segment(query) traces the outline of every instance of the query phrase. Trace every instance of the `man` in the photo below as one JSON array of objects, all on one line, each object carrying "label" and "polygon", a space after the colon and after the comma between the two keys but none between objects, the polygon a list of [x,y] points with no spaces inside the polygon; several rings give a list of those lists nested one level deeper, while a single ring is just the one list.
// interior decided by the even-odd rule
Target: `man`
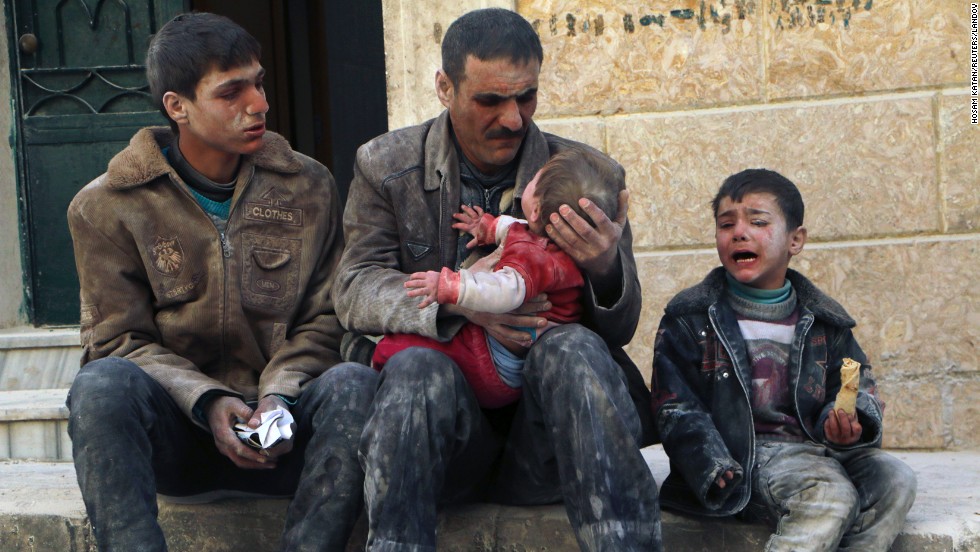
[{"label": "man", "polygon": [[[265,130],[266,103],[258,42],[225,17],[200,13],[177,16],[155,33],[145,62],[152,97],[173,127],[142,129],[110,163],[107,172],[79,191],[68,212],[81,288],[83,365],[69,393],[69,427],[79,484],[100,552],[167,550],[157,519],[156,492],[187,502],[228,494],[295,495],[287,513],[282,550],[342,550],[362,505],[363,476],[355,452],[378,375],[364,366],[339,363],[340,327],[329,295],[343,247],[339,199],[333,178],[324,166],[292,150],[283,138]],[[280,409],[295,418],[295,436],[271,448],[252,449],[239,439],[232,427],[239,421],[257,428],[262,415]]]},{"label": "man", "polygon": [[[496,341],[530,345],[521,374],[522,397],[513,407],[482,411],[457,366],[444,354],[416,346],[396,354],[386,363],[360,446],[369,524],[369,550],[434,551],[437,505],[454,501],[483,499],[512,504],[538,504],[563,501],[582,550],[659,550],[660,530],[656,485],[637,447],[649,416],[646,386],[621,347],[631,339],[640,313],[640,294],[626,213],[626,192],[621,193],[619,215],[612,221],[587,200],[578,202],[597,224],[594,229],[566,205],[548,221],[547,235],[575,260],[585,275],[582,322],[552,329],[530,344],[546,320],[536,314],[551,309],[547,297],[537,297],[516,312],[499,315],[434,304],[420,310],[404,286],[411,273],[469,266],[468,236],[450,227],[462,205],[478,206],[487,213],[522,216],[521,197],[528,182],[553,153],[587,146],[542,133],[532,122],[543,50],[531,26],[517,14],[496,8],[467,13],[450,26],[443,41],[443,67],[436,75],[436,94],[447,110],[436,119],[381,136],[359,149],[345,219],[347,246],[338,274],[337,310],[346,328],[360,334],[411,333],[447,341],[467,320],[483,327]],[[616,164],[620,186],[625,172]]]}]

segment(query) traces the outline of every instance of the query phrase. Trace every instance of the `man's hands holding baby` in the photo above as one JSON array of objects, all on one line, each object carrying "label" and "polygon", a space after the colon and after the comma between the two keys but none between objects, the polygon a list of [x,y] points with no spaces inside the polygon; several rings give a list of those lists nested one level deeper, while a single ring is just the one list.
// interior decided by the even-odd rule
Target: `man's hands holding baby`
[{"label": "man's hands holding baby", "polygon": [[626,224],[628,210],[629,192],[623,189],[618,196],[619,206],[616,218],[611,221],[598,206],[584,198],[579,200],[579,204],[598,226],[594,228],[567,205],[560,206],[559,213],[553,213],[546,228],[547,235],[564,251],[593,279],[602,279],[617,267],[618,245]]}]

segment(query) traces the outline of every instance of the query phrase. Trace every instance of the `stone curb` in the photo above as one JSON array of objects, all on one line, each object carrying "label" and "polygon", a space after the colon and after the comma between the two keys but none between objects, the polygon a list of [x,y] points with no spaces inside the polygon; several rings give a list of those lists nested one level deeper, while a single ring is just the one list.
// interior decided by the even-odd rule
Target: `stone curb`
[{"label": "stone curb", "polygon": [[[96,550],[70,463],[13,462],[0,462],[0,549],[4,552],[92,552]],[[980,451],[952,452],[895,452],[915,470],[919,479],[919,494],[902,533],[891,552],[972,552],[980,549]],[[561,552],[579,550],[561,505],[524,507],[477,504],[454,508],[440,515],[439,551]],[[196,506],[160,503],[160,518],[172,552],[275,551],[287,501],[282,499],[241,499]],[[761,550],[769,534],[764,527],[728,519],[706,520],[664,512],[663,517],[664,549],[672,551],[718,551],[745,552]],[[666,476],[666,458],[659,446],[643,450],[658,482]],[[362,519],[347,551],[362,550],[366,530]]]}]

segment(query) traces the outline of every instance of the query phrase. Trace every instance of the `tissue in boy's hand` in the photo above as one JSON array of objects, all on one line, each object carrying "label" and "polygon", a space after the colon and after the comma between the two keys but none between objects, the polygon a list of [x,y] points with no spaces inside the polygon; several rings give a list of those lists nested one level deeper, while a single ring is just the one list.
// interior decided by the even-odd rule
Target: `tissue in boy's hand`
[{"label": "tissue in boy's hand", "polygon": [[282,441],[291,439],[292,435],[291,425],[294,420],[290,412],[281,408],[262,413],[259,427],[255,429],[248,427],[247,422],[235,424],[234,429],[239,438],[251,447],[258,449],[267,449],[273,447]]}]

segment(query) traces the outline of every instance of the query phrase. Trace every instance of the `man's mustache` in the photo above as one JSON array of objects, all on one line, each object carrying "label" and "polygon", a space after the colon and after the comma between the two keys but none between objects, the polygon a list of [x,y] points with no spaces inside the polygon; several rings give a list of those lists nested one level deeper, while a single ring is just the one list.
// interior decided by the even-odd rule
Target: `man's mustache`
[{"label": "man's mustache", "polygon": [[521,138],[526,134],[526,130],[522,128],[522,129],[515,131],[505,128],[499,128],[488,131],[485,136],[486,139],[515,138]]}]

